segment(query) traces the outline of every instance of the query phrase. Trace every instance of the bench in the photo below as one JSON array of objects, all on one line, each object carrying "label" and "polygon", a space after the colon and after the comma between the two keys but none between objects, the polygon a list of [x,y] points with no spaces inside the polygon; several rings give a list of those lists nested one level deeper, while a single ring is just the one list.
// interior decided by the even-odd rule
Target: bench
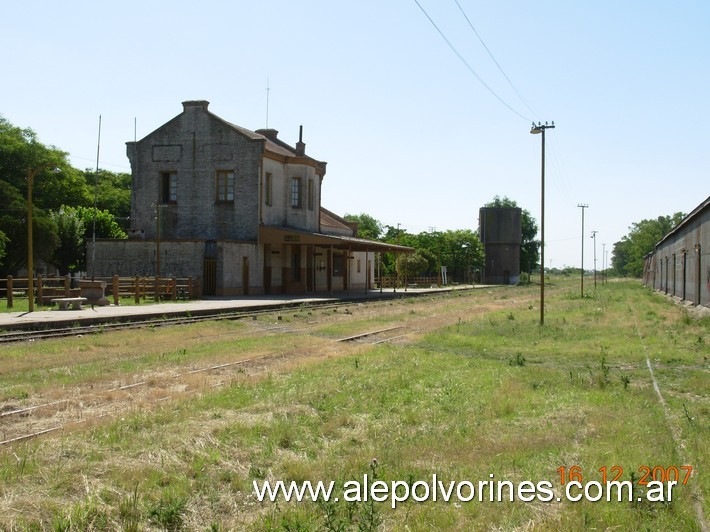
[{"label": "bench", "polygon": [[73,310],[82,310],[82,304],[87,302],[89,300],[85,297],[71,297],[67,298],[55,298],[50,301],[53,303],[57,303],[59,310],[68,310],[69,305],[71,304]]}]

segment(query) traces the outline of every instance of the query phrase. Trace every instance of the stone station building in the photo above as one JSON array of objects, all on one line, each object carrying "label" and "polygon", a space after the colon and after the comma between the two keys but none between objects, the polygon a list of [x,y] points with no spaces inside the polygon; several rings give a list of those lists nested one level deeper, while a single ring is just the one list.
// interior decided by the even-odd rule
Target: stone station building
[{"label": "stone station building", "polygon": [[377,254],[411,252],[411,248],[355,238],[357,227],[321,206],[321,190],[327,164],[306,155],[301,129],[298,143],[293,147],[280,140],[275,129],[249,130],[228,122],[208,111],[208,101],[185,101],[181,113],[139,141],[127,143],[127,153],[132,169],[131,231],[128,240],[97,240],[96,246],[93,270],[98,277],[149,275],[192,277],[200,283],[203,295],[290,294],[363,290],[373,287]]}]

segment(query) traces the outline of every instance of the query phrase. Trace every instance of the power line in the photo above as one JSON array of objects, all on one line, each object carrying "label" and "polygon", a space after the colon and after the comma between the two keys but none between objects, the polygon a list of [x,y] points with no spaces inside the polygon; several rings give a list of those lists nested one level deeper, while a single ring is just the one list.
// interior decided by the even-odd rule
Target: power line
[{"label": "power line", "polygon": [[487,85],[483,79],[482,79],[453,45],[421,5],[418,0],[414,0],[417,5],[447,44],[454,53],[463,63],[467,68],[488,91],[506,107],[513,113],[531,123],[532,119],[528,118],[520,113],[501,98],[492,88]]},{"label": "power line", "polygon": [[473,25],[461,6],[458,0],[454,0],[469,26],[476,36],[492,60],[505,78],[512,89],[521,101],[533,114],[537,114],[522,96],[516,88],[501,66],[485,43],[482,38]]}]

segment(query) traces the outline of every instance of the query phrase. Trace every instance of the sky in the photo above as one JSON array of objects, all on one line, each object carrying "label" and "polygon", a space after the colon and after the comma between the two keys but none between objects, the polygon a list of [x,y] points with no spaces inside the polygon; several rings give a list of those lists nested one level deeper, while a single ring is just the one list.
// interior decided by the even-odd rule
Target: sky
[{"label": "sky", "polygon": [[[183,100],[208,100],[210,112],[247,129],[275,128],[280,138],[294,146],[301,124],[307,155],[328,163],[322,191],[322,205],[340,215],[367,213],[386,225],[399,226],[409,232],[478,228],[478,209],[497,195],[509,197],[541,221],[541,135],[530,135],[531,122],[556,123],[545,135],[545,267],[579,266],[584,245],[585,268],[592,269],[596,231],[597,269],[634,222],[680,212],[688,213],[710,195],[710,103],[710,2],[699,0],[500,1],[462,0],[288,0],[241,1],[124,0],[119,2],[29,0],[5,3],[0,21],[0,41],[4,50],[0,88],[0,114],[13,125],[34,130],[41,142],[67,151],[73,167],[95,169],[101,116],[100,167],[117,172],[131,172],[124,143],[142,138],[181,112]],[[583,234],[579,204],[587,204]]]}]

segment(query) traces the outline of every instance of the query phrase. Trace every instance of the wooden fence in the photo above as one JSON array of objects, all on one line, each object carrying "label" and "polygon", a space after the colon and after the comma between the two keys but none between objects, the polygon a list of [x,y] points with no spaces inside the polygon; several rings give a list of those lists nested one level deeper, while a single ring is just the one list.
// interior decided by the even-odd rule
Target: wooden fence
[{"label": "wooden fence", "polygon": [[[124,277],[115,276],[107,278],[95,278],[94,281],[102,281],[106,283],[105,295],[113,300],[113,305],[120,305],[120,298],[132,298],[137,305],[143,300],[166,300],[193,299],[199,297],[200,292],[198,281],[190,277],[185,278],[167,277]],[[57,277],[45,277],[38,275],[34,280],[35,301],[41,305],[51,305],[51,299],[65,297],[76,297],[81,295],[81,288],[76,285],[89,279],[72,280],[71,276]],[[8,276],[4,285],[0,284],[0,299],[6,299],[7,308],[12,308],[15,299],[28,299],[28,279]]]}]

